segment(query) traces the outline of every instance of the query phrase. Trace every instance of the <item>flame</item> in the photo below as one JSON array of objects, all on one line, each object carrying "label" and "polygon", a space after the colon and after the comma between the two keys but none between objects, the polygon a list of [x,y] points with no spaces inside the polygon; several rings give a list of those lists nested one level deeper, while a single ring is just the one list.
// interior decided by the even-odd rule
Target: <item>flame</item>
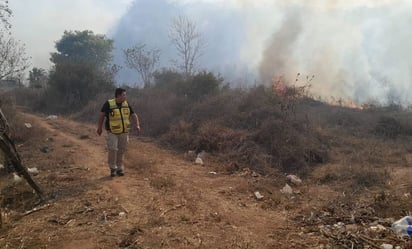
[{"label": "flame", "polygon": [[332,97],[329,101],[325,101],[330,105],[335,106],[345,107],[353,109],[364,109],[364,106],[359,105],[354,102],[353,100],[340,98],[338,99],[336,99]]},{"label": "flame", "polygon": [[276,93],[281,96],[284,96],[286,92],[286,86],[285,81],[283,76],[278,76],[280,77],[272,78],[272,91]]}]

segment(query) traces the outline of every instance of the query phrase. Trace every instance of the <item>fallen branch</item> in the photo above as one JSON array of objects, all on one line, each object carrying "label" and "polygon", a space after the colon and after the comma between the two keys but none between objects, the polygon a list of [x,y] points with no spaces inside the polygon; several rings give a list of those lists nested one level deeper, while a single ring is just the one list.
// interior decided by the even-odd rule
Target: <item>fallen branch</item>
[{"label": "fallen branch", "polygon": [[13,166],[16,172],[19,176],[23,176],[29,184],[35,191],[42,200],[43,198],[43,193],[39,186],[34,182],[27,170],[23,165],[20,158],[15,145],[11,138],[8,135],[9,126],[6,119],[0,108],[0,150],[2,150]]},{"label": "fallen branch", "polygon": [[119,206],[125,211],[123,212],[127,212],[125,213],[129,214],[129,210],[127,209],[122,205]]},{"label": "fallen branch", "polygon": [[373,248],[378,249],[380,249],[383,248],[377,245],[372,241],[371,240],[371,239],[363,235],[355,236],[352,234],[351,235],[352,237],[357,238],[368,244]]},{"label": "fallen branch", "polygon": [[186,205],[183,204],[179,204],[175,206],[162,212],[160,215],[161,216],[163,216],[167,213],[171,211],[175,210],[184,206]]},{"label": "fallen branch", "polygon": [[51,206],[51,204],[47,204],[45,205],[44,205],[40,207],[36,207],[28,211],[27,211],[22,215],[25,216],[26,216],[38,211],[45,209]]}]

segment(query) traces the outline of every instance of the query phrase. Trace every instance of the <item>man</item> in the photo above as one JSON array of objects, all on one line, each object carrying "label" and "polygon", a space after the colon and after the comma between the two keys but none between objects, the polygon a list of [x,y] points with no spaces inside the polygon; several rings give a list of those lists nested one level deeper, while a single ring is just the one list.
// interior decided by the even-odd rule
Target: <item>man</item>
[{"label": "man", "polygon": [[118,87],[115,91],[115,98],[107,100],[101,109],[101,113],[98,122],[97,134],[100,136],[102,133],[102,128],[104,120],[106,120],[105,124],[105,128],[107,131],[108,162],[110,169],[110,176],[113,177],[117,175],[120,176],[124,176],[123,165],[123,161],[129,139],[128,135],[130,128],[130,118],[139,136],[140,132],[140,126],[138,117],[126,100],[126,90]]}]

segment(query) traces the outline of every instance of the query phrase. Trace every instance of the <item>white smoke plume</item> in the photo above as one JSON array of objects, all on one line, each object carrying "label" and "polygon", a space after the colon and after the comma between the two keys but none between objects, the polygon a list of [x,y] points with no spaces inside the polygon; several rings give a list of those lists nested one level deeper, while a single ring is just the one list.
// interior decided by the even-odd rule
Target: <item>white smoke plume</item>
[{"label": "white smoke plume", "polygon": [[[176,54],[167,37],[167,31],[172,18],[183,13],[196,22],[206,41],[207,47],[200,61],[201,68],[206,68],[222,74],[226,80],[236,85],[255,84],[271,84],[272,77],[283,76],[287,82],[294,82],[296,74],[315,76],[311,89],[312,94],[326,99],[331,97],[349,99],[361,104],[372,100],[387,103],[412,104],[412,98],[412,41],[412,34],[410,30],[412,3],[400,0],[345,0],[313,0],[309,1],[297,0],[262,0],[258,1],[236,0],[221,1],[215,0],[182,1],[154,0],[150,1],[136,0],[128,12],[119,23],[112,34],[118,49],[132,46],[135,42],[142,42],[162,50],[162,66],[170,66],[170,61]],[[123,80],[138,78],[129,73],[123,75]],[[118,52],[117,63],[123,60]]]}]

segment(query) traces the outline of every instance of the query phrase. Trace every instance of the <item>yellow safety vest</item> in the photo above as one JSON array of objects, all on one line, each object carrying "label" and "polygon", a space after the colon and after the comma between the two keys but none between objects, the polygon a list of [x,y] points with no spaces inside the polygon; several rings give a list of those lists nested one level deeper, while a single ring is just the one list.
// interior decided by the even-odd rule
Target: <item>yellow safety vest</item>
[{"label": "yellow safety vest", "polygon": [[128,133],[130,129],[130,110],[127,101],[122,102],[120,109],[117,105],[115,99],[110,99],[108,100],[110,108],[109,119],[109,127],[111,132],[115,134],[126,133]]}]

